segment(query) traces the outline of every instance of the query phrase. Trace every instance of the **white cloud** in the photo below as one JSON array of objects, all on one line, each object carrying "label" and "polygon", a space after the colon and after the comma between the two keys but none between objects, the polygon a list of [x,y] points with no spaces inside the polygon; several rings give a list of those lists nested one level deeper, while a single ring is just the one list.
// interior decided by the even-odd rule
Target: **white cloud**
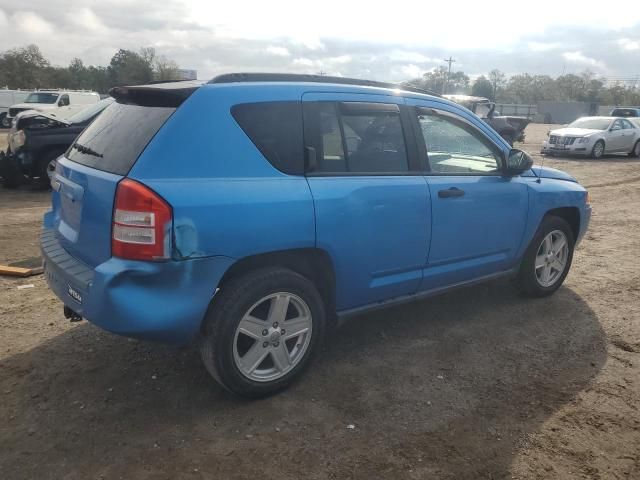
[{"label": "white cloud", "polygon": [[408,79],[418,78],[422,76],[425,72],[424,68],[422,68],[414,64],[403,65],[401,68],[400,66],[400,72],[402,76]]},{"label": "white cloud", "polygon": [[270,45],[265,49],[268,54],[281,57],[287,57],[291,55],[288,49],[284,47]]},{"label": "white cloud", "polygon": [[581,51],[574,51],[572,52],[566,52],[562,54],[564,59],[569,62],[586,66],[594,67],[602,69],[605,67],[604,63],[593,58],[585,56]]},{"label": "white cloud", "polygon": [[412,51],[394,50],[388,55],[395,60],[399,62],[410,62],[414,64],[419,63],[436,63],[441,61],[438,59],[431,58],[420,53]]},{"label": "white cloud", "polygon": [[89,8],[85,7],[83,8],[75,9],[66,13],[66,17],[69,23],[79,30],[92,32],[93,34],[104,33],[107,29],[96,14]]},{"label": "white cloud", "polygon": [[40,36],[50,35],[53,31],[53,26],[48,22],[34,12],[26,11],[19,11],[13,15],[12,20],[16,24],[17,28],[27,35]]},{"label": "white cloud", "polygon": [[3,9],[0,8],[0,27],[4,27],[3,28],[8,25],[8,20],[7,16],[3,10]]},{"label": "white cloud", "polygon": [[559,49],[562,45],[558,43],[551,43],[532,41],[527,44],[529,50],[536,52],[542,52]]},{"label": "white cloud", "polygon": [[636,50],[640,50],[640,41],[636,40],[632,40],[628,38],[622,38],[617,41],[617,42],[620,47],[625,50],[633,51]]}]

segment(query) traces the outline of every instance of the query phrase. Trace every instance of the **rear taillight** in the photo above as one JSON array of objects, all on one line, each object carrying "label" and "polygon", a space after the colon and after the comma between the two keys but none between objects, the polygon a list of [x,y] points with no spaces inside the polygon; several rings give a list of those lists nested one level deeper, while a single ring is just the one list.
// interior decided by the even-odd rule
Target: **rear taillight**
[{"label": "rear taillight", "polygon": [[118,184],[113,215],[112,234],[112,256],[128,259],[153,261],[167,259],[170,255],[170,248],[172,213],[171,207],[157,194],[145,186],[135,181],[128,179],[124,179]]}]

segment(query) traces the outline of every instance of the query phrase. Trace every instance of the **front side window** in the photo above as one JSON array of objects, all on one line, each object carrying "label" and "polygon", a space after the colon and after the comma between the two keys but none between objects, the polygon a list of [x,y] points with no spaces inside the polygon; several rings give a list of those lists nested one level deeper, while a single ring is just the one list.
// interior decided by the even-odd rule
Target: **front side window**
[{"label": "front side window", "polygon": [[496,148],[492,148],[487,140],[482,138],[480,133],[464,123],[444,115],[419,113],[418,118],[420,127],[427,149],[430,168],[433,173],[446,174],[493,174],[499,171],[500,165],[500,154]]},{"label": "front side window", "polygon": [[365,104],[349,103],[337,104],[330,102],[307,102],[305,106],[305,145],[313,147],[317,161],[312,171],[330,173],[400,173],[409,171],[406,147],[399,112],[395,106],[388,108],[381,104]]},{"label": "front side window", "polygon": [[66,106],[70,105],[70,100],[68,95],[65,94],[61,96],[59,102],[58,102],[60,106]]},{"label": "front side window", "polygon": [[612,131],[616,130],[620,130],[623,128],[621,120],[615,120],[613,124],[611,129]]}]

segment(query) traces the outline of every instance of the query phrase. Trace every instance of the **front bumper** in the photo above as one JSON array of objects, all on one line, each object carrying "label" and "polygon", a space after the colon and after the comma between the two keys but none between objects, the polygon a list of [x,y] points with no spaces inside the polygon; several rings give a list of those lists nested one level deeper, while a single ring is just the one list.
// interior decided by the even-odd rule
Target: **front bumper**
[{"label": "front bumper", "polygon": [[175,344],[187,344],[196,337],[212,297],[223,274],[234,261],[229,257],[211,257],[189,260],[162,262],[145,262],[111,258],[93,269],[71,256],[60,244],[53,229],[45,227],[41,236],[41,246],[44,262],[45,277],[50,288],[67,307],[101,328],[120,335]]},{"label": "front bumper", "polygon": [[547,139],[542,143],[541,153],[545,154],[568,155],[581,155],[586,156],[590,155],[592,148],[592,142],[580,143],[575,142],[569,145],[551,144]]}]

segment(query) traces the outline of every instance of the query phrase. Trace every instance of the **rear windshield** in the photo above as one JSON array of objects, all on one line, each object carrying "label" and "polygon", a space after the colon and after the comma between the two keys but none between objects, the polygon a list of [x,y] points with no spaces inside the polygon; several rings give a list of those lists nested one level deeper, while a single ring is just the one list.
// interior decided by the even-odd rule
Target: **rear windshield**
[{"label": "rear windshield", "polygon": [[113,103],[104,110],[82,133],[68,151],[66,157],[73,161],[92,168],[120,175],[126,175],[132,167],[146,146],[168,118],[176,109],[172,107],[151,107]]}]

